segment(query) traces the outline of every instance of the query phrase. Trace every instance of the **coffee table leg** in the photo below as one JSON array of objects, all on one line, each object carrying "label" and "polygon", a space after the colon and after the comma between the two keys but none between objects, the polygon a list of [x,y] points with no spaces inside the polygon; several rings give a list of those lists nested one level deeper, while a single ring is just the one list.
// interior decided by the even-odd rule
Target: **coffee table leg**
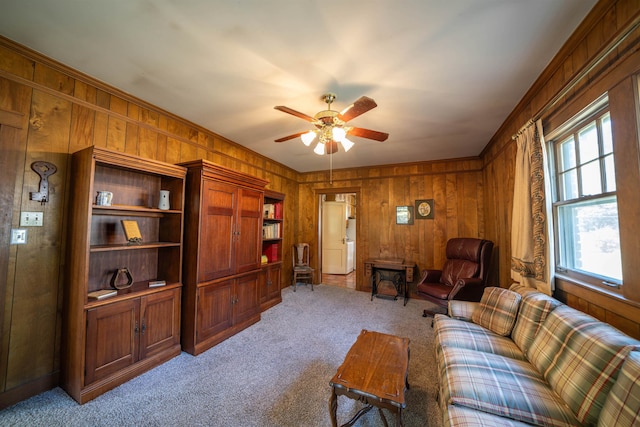
[{"label": "coffee table leg", "polygon": [[399,408],[396,415],[396,427],[401,427],[403,426],[402,415],[402,408]]},{"label": "coffee table leg", "polygon": [[329,408],[332,427],[337,427],[337,416],[336,418],[337,410],[337,396],[335,392],[335,388],[332,387],[332,390],[331,395],[329,401]]},{"label": "coffee table leg", "polygon": [[384,427],[388,427],[388,424],[386,418],[382,409],[383,408],[378,408],[379,414],[383,422],[384,426]]}]

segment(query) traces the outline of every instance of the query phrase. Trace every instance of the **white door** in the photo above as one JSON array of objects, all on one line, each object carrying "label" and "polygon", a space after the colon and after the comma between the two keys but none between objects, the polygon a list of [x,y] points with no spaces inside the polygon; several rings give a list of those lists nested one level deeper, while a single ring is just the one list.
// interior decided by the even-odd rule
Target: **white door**
[{"label": "white door", "polygon": [[347,256],[346,233],[346,203],[342,202],[324,202],[322,206],[322,272],[326,274],[347,274]]}]

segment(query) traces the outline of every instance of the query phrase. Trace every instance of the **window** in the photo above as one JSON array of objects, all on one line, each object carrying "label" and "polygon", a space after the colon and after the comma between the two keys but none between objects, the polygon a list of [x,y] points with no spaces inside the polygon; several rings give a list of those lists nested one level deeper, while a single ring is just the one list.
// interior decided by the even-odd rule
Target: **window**
[{"label": "window", "polygon": [[600,101],[598,105],[591,107],[589,112],[574,120],[554,135],[549,147],[555,162],[555,192],[554,203],[556,254],[557,269],[564,273],[594,284],[618,287],[622,284],[622,273],[613,147],[611,128],[611,118],[606,104]]}]

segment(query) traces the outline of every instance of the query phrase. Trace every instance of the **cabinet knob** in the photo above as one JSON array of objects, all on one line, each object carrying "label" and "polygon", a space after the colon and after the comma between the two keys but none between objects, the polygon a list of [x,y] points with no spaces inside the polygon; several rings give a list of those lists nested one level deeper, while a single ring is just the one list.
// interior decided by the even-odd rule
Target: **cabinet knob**
[{"label": "cabinet knob", "polygon": [[137,334],[139,331],[138,323],[136,320],[134,327],[134,334]]}]

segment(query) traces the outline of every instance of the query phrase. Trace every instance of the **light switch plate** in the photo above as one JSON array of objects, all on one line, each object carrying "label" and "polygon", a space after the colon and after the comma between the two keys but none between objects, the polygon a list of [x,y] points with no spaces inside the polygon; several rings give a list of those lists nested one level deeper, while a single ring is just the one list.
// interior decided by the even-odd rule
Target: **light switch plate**
[{"label": "light switch plate", "polygon": [[33,226],[43,226],[43,212],[21,212],[20,223],[20,227]]},{"label": "light switch plate", "polygon": [[10,244],[26,244],[27,242],[27,230],[25,229],[12,229],[11,232],[11,240]]}]

